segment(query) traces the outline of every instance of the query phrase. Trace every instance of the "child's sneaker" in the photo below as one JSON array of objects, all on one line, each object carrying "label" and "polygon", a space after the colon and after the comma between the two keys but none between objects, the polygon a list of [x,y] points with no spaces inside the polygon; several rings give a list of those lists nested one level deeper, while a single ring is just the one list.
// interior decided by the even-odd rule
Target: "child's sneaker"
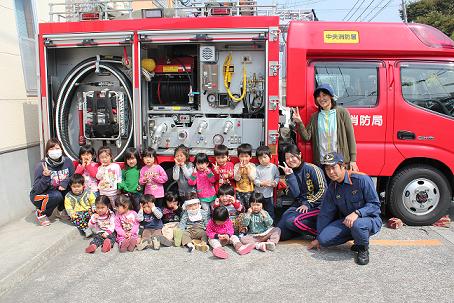
[{"label": "child's sneaker", "polygon": [[119,249],[120,253],[122,253],[126,252],[128,248],[130,243],[129,239],[124,239],[122,243],[120,244]]},{"label": "child's sneaker", "polygon": [[94,253],[96,251],[97,247],[95,244],[90,244],[85,250],[86,253]]},{"label": "child's sneaker", "polygon": [[104,253],[109,252],[111,250],[111,246],[112,244],[110,239],[104,239],[102,246],[101,252],[102,251]]},{"label": "child's sneaker", "polygon": [[129,242],[129,244],[127,248],[127,250],[131,252],[134,251],[135,248],[137,243],[137,239],[131,239]]},{"label": "child's sneaker", "polygon": [[174,231],[174,245],[177,247],[181,246],[182,237],[183,233],[181,229],[177,228],[175,228]]},{"label": "child's sneaker", "polygon": [[137,250],[141,251],[146,248],[147,248],[148,244],[149,246],[149,241],[145,239],[142,239],[140,243],[137,246]]},{"label": "child's sneaker", "polygon": [[188,243],[187,246],[188,252],[191,253],[194,251],[194,244],[190,243]]},{"label": "child's sneaker", "polygon": [[244,255],[250,253],[255,248],[255,244],[251,243],[252,244],[242,245],[237,249],[237,253],[240,255]]},{"label": "child's sneaker", "polygon": [[260,242],[255,244],[255,248],[258,250],[260,250],[264,252],[266,252],[267,248],[266,247],[265,242]]},{"label": "child's sneaker", "polygon": [[195,247],[195,249],[200,251],[203,252],[207,252],[209,249],[209,247],[206,242],[202,241],[194,243]]},{"label": "child's sneaker", "polygon": [[173,245],[173,241],[172,241],[161,235],[157,236],[158,241],[159,239],[160,244],[161,244],[166,247],[171,247]]},{"label": "child's sneaker", "polygon": [[86,238],[88,238],[93,235],[93,233],[91,229],[89,228],[87,228],[83,230],[84,233]]},{"label": "child's sneaker", "polygon": [[267,250],[272,251],[274,251],[276,246],[276,244],[272,242],[267,241],[266,243],[265,241],[265,246]]},{"label": "child's sneaker", "polygon": [[160,244],[161,244],[157,237],[153,237],[151,240],[152,244],[154,250],[159,250],[160,248]]},{"label": "child's sneaker", "polygon": [[218,248],[214,248],[212,252],[214,256],[216,256],[218,258],[222,259],[226,259],[230,256],[229,255],[222,247],[216,247]]},{"label": "child's sneaker", "polygon": [[49,226],[50,224],[50,222],[47,216],[45,215],[40,215],[40,212],[38,211],[36,211],[36,219],[37,223],[41,226]]}]

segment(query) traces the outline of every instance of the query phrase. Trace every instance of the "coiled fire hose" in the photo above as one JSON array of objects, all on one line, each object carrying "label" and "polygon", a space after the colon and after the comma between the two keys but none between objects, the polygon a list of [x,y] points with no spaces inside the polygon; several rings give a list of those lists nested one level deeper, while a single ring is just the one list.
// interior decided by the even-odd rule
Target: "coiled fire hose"
[{"label": "coiled fire hose", "polygon": [[[77,86],[89,75],[95,72],[101,71],[108,72],[116,78],[126,93],[127,103],[125,114],[127,115],[128,129],[128,133],[124,143],[119,147],[119,152],[114,158],[115,161],[121,158],[126,149],[130,146],[133,137],[132,116],[132,86],[130,80],[121,69],[122,65],[121,59],[109,58],[100,56],[87,59],[81,62],[70,71],[62,82],[57,94],[56,117],[55,121],[57,137],[62,144],[63,151],[73,160],[78,159],[78,149],[75,151],[73,146],[78,146],[77,140],[72,144],[69,129],[70,112],[73,107],[72,103],[79,101],[74,99],[74,95],[77,90]],[[72,117],[74,120],[78,117]]]}]

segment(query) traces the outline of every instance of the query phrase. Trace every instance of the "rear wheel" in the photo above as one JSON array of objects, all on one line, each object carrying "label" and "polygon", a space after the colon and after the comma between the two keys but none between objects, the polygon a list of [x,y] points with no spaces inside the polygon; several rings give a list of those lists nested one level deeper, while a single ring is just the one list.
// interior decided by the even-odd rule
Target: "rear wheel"
[{"label": "rear wheel", "polygon": [[412,225],[428,225],[432,224],[445,215],[450,204],[451,198],[451,189],[448,181],[441,171],[433,167],[426,165],[412,165],[401,170],[392,178],[390,186],[389,207],[392,214],[397,217],[402,219],[405,224]]}]

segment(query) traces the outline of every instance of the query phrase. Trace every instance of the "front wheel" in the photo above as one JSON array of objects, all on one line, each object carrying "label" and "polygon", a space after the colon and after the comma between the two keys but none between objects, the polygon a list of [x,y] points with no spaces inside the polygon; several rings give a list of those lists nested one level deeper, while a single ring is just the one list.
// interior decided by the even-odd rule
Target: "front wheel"
[{"label": "front wheel", "polygon": [[400,170],[392,179],[390,185],[389,207],[392,214],[397,217],[402,219],[407,225],[431,225],[445,215],[450,204],[451,200],[451,189],[449,183],[444,175],[437,169],[427,165],[412,165]]}]

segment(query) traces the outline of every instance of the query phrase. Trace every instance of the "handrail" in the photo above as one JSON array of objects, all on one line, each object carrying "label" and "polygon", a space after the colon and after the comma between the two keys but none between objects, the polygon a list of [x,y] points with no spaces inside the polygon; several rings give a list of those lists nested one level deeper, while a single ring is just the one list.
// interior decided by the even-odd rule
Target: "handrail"
[{"label": "handrail", "polygon": [[[49,3],[49,17],[51,22],[72,21],[81,21],[81,17],[82,13],[99,13],[99,20],[106,20],[122,18],[134,18],[134,5],[138,5],[149,4],[149,9],[162,9],[164,17],[206,17],[222,15],[239,16],[261,15],[262,16],[279,16],[281,19],[281,23],[285,24],[292,20],[308,20],[312,21],[316,18],[313,10],[303,10],[287,9],[273,5],[261,5],[257,4],[258,1],[247,0],[225,1],[213,2],[215,1],[191,1],[177,0],[167,1],[167,7],[160,0],[81,0],[71,0],[64,2],[57,2]],[[58,20],[54,20],[55,15]]]}]

